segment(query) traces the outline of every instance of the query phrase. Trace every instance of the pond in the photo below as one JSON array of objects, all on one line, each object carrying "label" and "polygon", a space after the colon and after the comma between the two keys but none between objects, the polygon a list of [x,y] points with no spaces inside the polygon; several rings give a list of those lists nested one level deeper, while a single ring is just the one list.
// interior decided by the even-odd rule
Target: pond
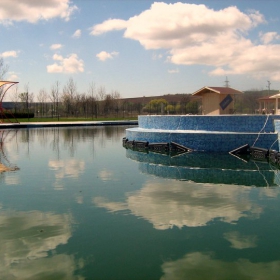
[{"label": "pond", "polygon": [[279,168],[266,162],[240,159],[227,154],[191,154],[171,155],[126,149],[122,145],[122,139],[125,135],[126,126],[96,127],[48,128],[5,130],[1,131],[1,164],[10,169],[0,173],[0,271],[1,279],[136,279],[160,279],[164,280],[195,279],[280,279],[280,189]]}]

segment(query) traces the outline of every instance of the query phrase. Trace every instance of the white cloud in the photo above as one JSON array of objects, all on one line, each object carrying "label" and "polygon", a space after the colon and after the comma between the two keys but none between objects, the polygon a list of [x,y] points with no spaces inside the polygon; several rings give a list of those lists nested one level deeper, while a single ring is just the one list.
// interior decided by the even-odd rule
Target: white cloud
[{"label": "white cloud", "polygon": [[188,45],[201,43],[212,38],[222,33],[231,32],[238,30],[242,31],[246,31],[252,27],[255,22],[263,22],[262,16],[257,13],[258,17],[254,18],[253,15],[247,15],[242,13],[235,7],[230,7],[224,10],[216,11],[208,8],[204,5],[199,5],[179,3],[174,4],[158,3],[154,3],[149,10],[144,11],[140,15],[135,16],[124,22],[123,20],[111,19],[92,27],[91,35],[98,35],[110,31],[118,29],[125,29],[124,37],[139,41],[146,49],[170,48],[174,47],[179,48]]},{"label": "white cloud", "polygon": [[54,60],[61,60],[62,61],[63,60],[63,56],[56,54],[54,54],[53,57]]},{"label": "white cloud", "polygon": [[18,75],[16,75],[18,74],[14,72],[10,72],[6,74],[8,74],[8,79],[6,80],[13,81],[18,81],[19,79]]},{"label": "white cloud", "polygon": [[98,24],[89,29],[91,30],[90,34],[93,35],[99,35],[106,32],[116,30],[121,30],[126,28],[127,27],[127,23],[125,20],[117,19],[110,19],[106,21],[105,20],[102,24]]},{"label": "white cloud", "polygon": [[167,73],[174,74],[179,73],[179,70],[177,69],[171,69],[167,71],[169,72]]},{"label": "white cloud", "polygon": [[268,44],[275,40],[279,40],[280,39],[280,35],[276,32],[268,32],[264,34],[261,33],[260,36],[261,41],[265,44]]},{"label": "white cloud", "polygon": [[[254,46],[250,44],[247,49],[241,50],[236,47],[237,54],[232,56],[229,60],[230,62],[227,67],[222,67],[226,65],[226,61],[223,61],[223,58],[221,58],[217,68],[209,74],[215,75],[240,74],[249,74],[257,78],[260,77],[269,76],[273,80],[280,80],[280,72],[279,68],[280,56],[280,45],[264,45]],[[223,50],[220,49],[221,55],[223,54]]]},{"label": "white cloud", "polygon": [[136,40],[147,50],[156,49],[167,49],[169,53],[168,62],[179,65],[206,65],[212,68],[208,73],[212,75],[245,74],[257,77],[269,76],[271,80],[280,80],[280,71],[279,67],[280,59],[280,44],[269,44],[274,40],[279,39],[279,35],[275,32],[269,32],[260,36],[261,43],[259,44],[250,40],[248,36],[250,31],[260,24],[265,23],[264,17],[257,11],[251,11],[246,14],[242,12],[236,7],[230,7],[220,10],[214,10],[202,5],[183,3],[168,4],[154,2],[149,9],[125,21],[120,19],[110,19],[103,22],[92,27],[90,35],[99,35],[111,31],[124,29],[124,38]]},{"label": "white cloud", "polygon": [[1,0],[0,5],[0,23],[5,24],[9,24],[15,21],[26,21],[32,23],[34,23],[40,20],[47,20],[58,17],[68,21],[71,15],[77,8],[76,6],[70,4],[70,0],[42,0],[38,1],[22,0]]},{"label": "white cloud", "polygon": [[116,56],[120,53],[116,52],[113,52],[109,53],[105,51],[103,51],[99,53],[95,56],[100,60],[102,61],[106,61],[108,59],[114,59],[112,58]]},{"label": "white cloud", "polygon": [[72,54],[66,58],[64,58],[60,55],[54,54],[53,59],[54,60],[59,61],[59,63],[55,63],[47,66],[47,72],[50,73],[71,73],[84,72],[84,64],[83,60],[79,59],[77,55],[78,54]]},{"label": "white cloud", "polygon": [[153,61],[154,60],[162,59],[163,57],[163,55],[161,54],[153,54],[152,57]]},{"label": "white cloud", "polygon": [[12,51],[7,51],[0,54],[0,57],[6,58],[9,57],[17,57],[18,55],[18,51],[10,50]]},{"label": "white cloud", "polygon": [[77,30],[76,30],[72,36],[74,38],[79,38],[81,35],[81,30],[79,29]]},{"label": "white cloud", "polygon": [[50,47],[51,50],[57,50],[62,48],[62,45],[60,44],[52,44]]}]

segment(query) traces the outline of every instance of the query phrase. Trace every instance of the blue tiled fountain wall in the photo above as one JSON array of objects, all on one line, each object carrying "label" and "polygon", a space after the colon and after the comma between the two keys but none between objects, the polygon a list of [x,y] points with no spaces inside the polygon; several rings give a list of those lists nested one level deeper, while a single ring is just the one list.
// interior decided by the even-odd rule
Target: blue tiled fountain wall
[{"label": "blue tiled fountain wall", "polygon": [[228,152],[246,144],[253,146],[262,148],[279,150],[278,135],[280,131],[280,115],[234,115],[212,116],[200,116],[189,115],[185,116],[138,116],[138,123],[140,125],[136,128],[130,128],[126,130],[126,137],[128,140],[143,141],[147,141],[150,143],[156,143],[175,142],[184,146],[198,151],[217,152]]}]

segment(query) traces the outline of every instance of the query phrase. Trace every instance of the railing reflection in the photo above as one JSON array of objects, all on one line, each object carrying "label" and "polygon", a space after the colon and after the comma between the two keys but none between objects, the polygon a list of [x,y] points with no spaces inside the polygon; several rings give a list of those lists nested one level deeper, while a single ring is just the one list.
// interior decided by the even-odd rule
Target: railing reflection
[{"label": "railing reflection", "polygon": [[263,187],[274,186],[278,186],[279,182],[279,170],[266,161],[261,161],[251,160],[245,161],[228,154],[202,153],[197,153],[195,152],[182,154],[177,156],[172,156],[164,154],[138,151],[127,149],[126,156],[131,159],[139,162],[139,168],[141,172],[154,175],[165,178],[191,181],[199,183],[225,184]]}]

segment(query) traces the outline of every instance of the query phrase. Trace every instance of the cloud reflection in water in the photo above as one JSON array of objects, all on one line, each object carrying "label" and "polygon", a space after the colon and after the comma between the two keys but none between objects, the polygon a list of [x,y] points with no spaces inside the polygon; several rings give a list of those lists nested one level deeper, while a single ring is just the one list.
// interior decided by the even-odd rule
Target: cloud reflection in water
[{"label": "cloud reflection in water", "polygon": [[55,189],[60,190],[64,188],[64,183],[66,183],[62,180],[68,177],[73,178],[79,178],[80,174],[84,172],[85,168],[85,164],[84,160],[71,159],[69,160],[50,160],[49,163],[49,168],[55,172],[55,180],[56,180],[54,184]]},{"label": "cloud reflection in water", "polygon": [[101,197],[94,198],[93,202],[96,206],[105,208],[110,211],[128,210],[134,215],[143,218],[153,224],[154,228],[164,230],[174,226],[181,228],[184,226],[192,227],[203,226],[217,218],[228,223],[234,223],[242,217],[258,217],[262,210],[260,206],[251,202],[249,196],[251,187],[241,188],[236,186],[224,185],[207,185],[188,182],[173,181],[169,180],[162,183],[147,182],[145,186],[140,190],[134,193],[127,194],[127,200],[123,203],[117,202],[113,202]]},{"label": "cloud reflection in water", "polygon": [[71,230],[72,217],[68,214],[62,214],[46,213],[38,211],[26,212],[17,212],[13,210],[0,211],[0,238],[1,242],[0,253],[0,271],[1,279],[45,279],[49,277],[49,279],[79,279],[73,276],[76,265],[73,256],[64,254],[56,255],[54,250],[60,245],[66,244],[72,235]]},{"label": "cloud reflection in water", "polygon": [[246,259],[238,259],[237,261],[231,262],[216,259],[210,254],[197,252],[187,254],[181,259],[163,263],[162,268],[164,275],[159,280],[181,280],[185,279],[200,280],[213,280],[236,279],[240,280],[251,279],[265,279],[276,280],[280,279],[280,261],[264,262],[252,262]]}]

